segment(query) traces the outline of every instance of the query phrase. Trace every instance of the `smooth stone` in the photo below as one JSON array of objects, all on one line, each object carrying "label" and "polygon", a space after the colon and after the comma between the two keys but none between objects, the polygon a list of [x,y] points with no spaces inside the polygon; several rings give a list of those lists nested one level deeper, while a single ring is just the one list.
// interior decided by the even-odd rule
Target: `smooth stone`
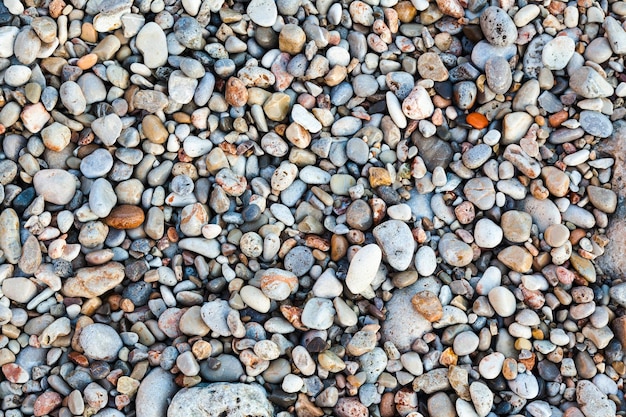
[{"label": "smooth stone", "polygon": [[511,291],[504,287],[494,287],[488,294],[489,301],[491,305],[498,315],[502,317],[510,317],[515,313],[516,309],[516,301],[515,297]]},{"label": "smooth stone", "polygon": [[512,75],[510,65],[504,57],[498,56],[494,56],[485,62],[485,71],[487,83],[490,89],[497,94],[505,94],[511,86],[512,82]]},{"label": "smooth stone", "polygon": [[33,178],[33,184],[36,192],[44,198],[44,200],[53,204],[64,205],[69,203],[72,199],[76,191],[76,177],[65,170],[57,169],[44,169],[37,172]]},{"label": "smooth stone", "polygon": [[421,246],[418,250],[415,256],[415,267],[417,271],[420,276],[428,276],[432,275],[435,271],[437,267],[437,259],[435,251],[431,247],[427,246]]},{"label": "smooth stone", "polygon": [[613,134],[613,125],[608,117],[602,113],[595,111],[585,110],[580,112],[579,121],[582,128],[588,134],[602,138],[606,138]]},{"label": "smooth stone", "polygon": [[461,356],[468,355],[476,351],[477,347],[478,349],[479,340],[478,336],[474,333],[470,331],[466,331],[459,334],[455,337],[453,345],[453,349],[456,355]]},{"label": "smooth stone", "polygon": [[587,66],[582,66],[570,75],[569,84],[574,91],[581,96],[587,98],[600,98],[612,96],[614,92],[613,87],[596,71],[592,68]]},{"label": "smooth stone", "polygon": [[86,109],[87,103],[80,86],[75,81],[66,81],[61,86],[59,90],[59,96],[63,104],[69,113],[76,116],[84,113]]},{"label": "smooth stone", "polygon": [[331,300],[320,298],[311,298],[306,303],[302,312],[301,320],[304,325],[312,329],[321,330],[329,329],[333,323],[335,315],[335,309]]},{"label": "smooth stone", "polygon": [[511,210],[502,214],[500,224],[503,231],[504,238],[514,243],[524,243],[530,238],[532,223],[532,217],[527,213],[515,210]]},{"label": "smooth stone", "polygon": [[513,21],[506,11],[498,7],[491,6],[483,10],[480,19],[480,26],[485,37],[489,43],[495,46],[508,46],[514,44],[518,37],[517,28]]},{"label": "smooth stone", "polygon": [[534,224],[538,226],[540,232],[544,232],[549,225],[561,223],[561,213],[555,204],[549,199],[539,200],[531,196],[529,196],[519,203],[519,209],[531,215]]},{"label": "smooth stone", "polygon": [[522,398],[527,399],[532,399],[536,397],[539,393],[539,385],[537,379],[533,374],[529,373],[519,373],[517,377],[514,380],[508,381],[508,385],[511,390],[517,395]]},{"label": "smooth stone", "polygon": [[86,356],[94,360],[112,361],[116,358],[123,345],[121,338],[113,328],[104,324],[96,323],[88,326],[82,329],[79,338],[79,342]]},{"label": "smooth stone", "polygon": [[474,231],[474,238],[477,245],[483,248],[494,248],[502,242],[503,234],[503,230],[494,222],[486,218],[482,218],[476,223]]},{"label": "smooth stone", "polygon": [[576,396],[577,402],[581,405],[581,409],[586,417],[605,417],[614,416],[616,413],[616,404],[608,398],[592,381],[582,380],[578,382],[576,389]]},{"label": "smooth stone", "polygon": [[473,252],[470,246],[461,240],[455,235],[451,233],[445,233],[439,241],[438,248],[440,255],[449,265],[457,267],[462,267],[471,263],[473,256]]},{"label": "smooth stone", "polygon": [[137,417],[160,417],[165,415],[170,401],[177,391],[177,386],[174,381],[174,375],[159,366],[148,373],[141,383],[139,387],[135,401],[136,413]]},{"label": "smooth stone", "polygon": [[98,178],[92,185],[89,196],[89,206],[92,212],[101,218],[108,216],[117,202],[117,197],[112,187],[110,182],[103,178]]},{"label": "smooth stone", "polygon": [[420,85],[414,87],[410,94],[406,97],[402,103],[402,110],[404,115],[408,118],[414,120],[422,120],[431,116],[434,111],[434,105],[428,93],[424,87]]},{"label": "smooth stone", "polygon": [[495,56],[500,56],[507,60],[511,59],[517,52],[515,45],[499,46],[495,46],[484,40],[482,40],[476,44],[472,50],[471,55],[471,61],[477,68],[483,71],[485,70],[486,62],[491,58]]},{"label": "smooth stone", "polygon": [[534,120],[532,116],[524,112],[514,112],[506,115],[503,120],[503,128],[502,143],[505,144],[518,143],[527,132]]},{"label": "smooth stone", "polygon": [[593,186],[589,185],[586,189],[587,194],[592,205],[598,209],[606,213],[612,213],[616,210],[618,201],[617,194],[612,190],[605,188]]},{"label": "smooth stone", "polygon": [[373,228],[373,234],[382,252],[384,258],[387,263],[397,271],[404,271],[409,267],[413,258],[415,244],[413,242],[413,236],[410,229],[406,223],[398,220],[389,220]]},{"label": "smooth stone", "polygon": [[575,43],[573,39],[568,36],[558,36],[545,45],[542,52],[542,61],[546,68],[553,70],[561,70],[565,68],[574,54],[575,50]]},{"label": "smooth stone", "polygon": [[109,172],[113,166],[113,158],[110,152],[105,149],[100,148],[83,158],[80,164],[80,170],[85,177],[92,178],[104,177]]},{"label": "smooth stone", "polygon": [[2,285],[2,292],[8,299],[17,303],[27,304],[37,293],[37,288],[33,281],[27,278],[18,277],[16,278],[8,278],[3,280]]},{"label": "smooth stone", "polygon": [[369,289],[371,284],[376,276],[382,259],[382,252],[378,245],[371,244],[363,247],[353,256],[346,277],[346,285],[353,294],[359,294]]},{"label": "smooth stone", "polygon": [[256,24],[263,27],[271,27],[276,21],[278,13],[276,2],[269,0],[252,0],[248,5],[246,11],[251,20]]},{"label": "smooth stone", "polygon": [[479,177],[477,178],[473,178],[468,181],[464,187],[463,191],[467,200],[471,202],[481,210],[488,210],[494,207],[496,195],[493,183],[488,177]]},{"label": "smooth stone", "polygon": [[227,319],[230,312],[231,308],[227,301],[223,300],[216,300],[205,303],[202,307],[201,312],[202,319],[205,323],[212,331],[215,334],[226,337],[232,335],[228,324]]},{"label": "smooth stone", "polygon": [[511,269],[517,272],[523,273],[528,272],[531,268],[533,260],[532,256],[525,248],[518,246],[508,246],[498,253],[498,260]]},{"label": "smooth stone", "polygon": [[98,266],[81,268],[77,270],[75,276],[66,280],[63,285],[62,293],[68,297],[79,297],[90,298],[97,297],[114,288],[121,283],[125,275],[124,266],[116,262],[111,262],[104,265]]}]

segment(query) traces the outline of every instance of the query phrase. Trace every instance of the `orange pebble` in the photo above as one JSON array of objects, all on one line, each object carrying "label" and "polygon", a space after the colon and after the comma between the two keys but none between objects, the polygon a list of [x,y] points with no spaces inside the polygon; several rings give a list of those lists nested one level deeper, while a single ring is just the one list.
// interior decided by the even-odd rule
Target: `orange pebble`
[{"label": "orange pebble", "polygon": [[86,70],[92,67],[97,63],[98,59],[97,55],[92,53],[84,56],[79,59],[76,64],[80,69],[85,70]]},{"label": "orange pebble", "polygon": [[482,114],[475,112],[468,114],[466,118],[466,122],[476,129],[483,129],[487,127],[489,122],[487,118]]}]

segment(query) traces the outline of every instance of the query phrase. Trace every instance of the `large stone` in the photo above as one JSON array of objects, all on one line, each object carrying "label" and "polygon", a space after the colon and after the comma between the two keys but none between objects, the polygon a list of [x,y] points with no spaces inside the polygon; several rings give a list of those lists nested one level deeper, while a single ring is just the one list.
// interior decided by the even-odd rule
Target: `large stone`
[{"label": "large stone", "polygon": [[576,387],[576,396],[581,409],[586,417],[612,417],[616,415],[616,404],[608,398],[596,385],[591,382],[586,380],[581,380]]},{"label": "large stone", "polygon": [[163,65],[167,62],[168,53],[166,36],[160,26],[154,22],[149,22],[141,28],[136,37],[136,45],[138,50],[142,53],[144,60],[144,64],[149,68],[156,68]]},{"label": "large stone", "polygon": [[159,367],[157,367],[148,374],[142,381],[137,393],[136,402],[136,417],[160,417],[165,415],[170,401],[177,390],[177,386],[174,381],[174,375],[171,373]]},{"label": "large stone", "polygon": [[440,284],[435,280],[431,278],[422,278],[416,283],[410,286],[394,291],[392,299],[386,303],[387,315],[382,328],[383,340],[392,342],[401,351],[407,351],[415,340],[421,337],[427,332],[432,331],[432,325],[427,319],[414,308],[412,301],[413,296],[418,292],[428,290],[436,294],[438,293]]},{"label": "large stone", "polygon": [[273,407],[267,398],[265,390],[258,385],[251,385],[236,383],[214,383],[206,385],[183,389],[176,394],[172,400],[167,412],[167,417],[216,417],[220,416],[237,417],[273,417],[274,413]]},{"label": "large stone", "polygon": [[121,283],[125,276],[124,265],[116,262],[111,262],[101,266],[81,268],[76,272],[76,276],[68,279],[64,283],[62,293],[68,297],[78,297],[91,298],[99,296],[112,289]]},{"label": "large stone", "polygon": [[73,197],[76,190],[76,180],[73,175],[66,171],[58,169],[45,169],[37,172],[33,179],[33,184],[38,195],[42,195],[45,201],[53,204],[64,205],[69,203]]}]

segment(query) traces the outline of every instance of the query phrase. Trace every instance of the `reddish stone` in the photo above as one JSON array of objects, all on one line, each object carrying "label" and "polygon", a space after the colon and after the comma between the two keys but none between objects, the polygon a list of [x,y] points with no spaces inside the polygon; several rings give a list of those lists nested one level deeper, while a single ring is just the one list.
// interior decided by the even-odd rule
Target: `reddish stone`
[{"label": "reddish stone", "polygon": [[9,363],[2,366],[2,372],[5,376],[8,381],[12,383],[16,383],[21,384],[26,383],[30,379],[28,373],[20,366],[13,363]]},{"label": "reddish stone", "polygon": [[38,417],[50,414],[53,410],[60,406],[62,402],[62,398],[60,394],[56,392],[52,391],[45,392],[37,398],[34,404],[34,416]]}]

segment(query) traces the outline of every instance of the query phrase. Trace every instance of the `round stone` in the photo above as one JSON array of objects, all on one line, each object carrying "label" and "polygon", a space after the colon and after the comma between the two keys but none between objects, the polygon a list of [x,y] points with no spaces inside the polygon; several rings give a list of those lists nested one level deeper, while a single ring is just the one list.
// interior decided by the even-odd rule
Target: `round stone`
[{"label": "round stone", "polygon": [[488,294],[488,298],[491,305],[498,315],[502,317],[510,317],[515,313],[516,309],[516,301],[515,297],[511,291],[504,287],[499,286],[492,289]]},{"label": "round stone", "polygon": [[82,329],[79,338],[79,342],[86,356],[95,360],[112,361],[116,359],[119,352],[123,345],[122,341],[117,332],[111,327],[104,324],[96,323],[88,326]]},{"label": "round stone", "polygon": [[483,218],[476,223],[474,231],[474,238],[477,245],[483,248],[493,248],[497,246],[502,242],[503,234],[503,230],[495,223],[491,219]]}]

